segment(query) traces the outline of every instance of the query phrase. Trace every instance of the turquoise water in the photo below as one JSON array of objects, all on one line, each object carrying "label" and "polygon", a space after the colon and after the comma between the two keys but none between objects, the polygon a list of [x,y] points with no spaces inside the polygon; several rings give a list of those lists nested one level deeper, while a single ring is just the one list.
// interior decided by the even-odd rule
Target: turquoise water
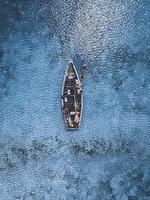
[{"label": "turquoise water", "polygon": [[[149,141],[149,126],[150,106],[149,102],[150,58],[150,37],[149,33],[150,27],[150,4],[148,0],[116,1],[112,0],[74,1],[61,0],[57,1],[34,1],[30,2],[20,1],[1,1],[2,12],[1,21],[0,78],[0,185],[0,199],[5,200],[14,199],[59,200],[77,199],[88,200],[124,200],[128,199],[145,200],[149,199]],[[89,67],[84,86],[84,107],[81,128],[73,133],[65,130],[61,111],[60,98],[61,88],[67,61],[70,57],[75,61],[79,74],[84,61]]]}]

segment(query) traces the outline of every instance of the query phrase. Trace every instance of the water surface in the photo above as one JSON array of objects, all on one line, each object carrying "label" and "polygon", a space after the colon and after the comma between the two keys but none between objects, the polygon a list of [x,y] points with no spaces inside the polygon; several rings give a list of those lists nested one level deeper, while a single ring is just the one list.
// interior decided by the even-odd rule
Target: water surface
[{"label": "water surface", "polygon": [[[150,2],[146,0],[110,0],[106,1],[102,0],[90,0],[28,1],[17,1],[1,1],[0,4],[3,9],[1,15],[0,82],[0,186],[1,200],[17,199],[34,200],[58,200],[78,199],[87,200],[124,200],[128,199],[145,200],[150,198],[149,187],[149,134],[150,106],[149,102],[150,58],[150,37],[149,33],[150,27]],[[65,130],[60,107],[60,96],[62,83],[67,61],[69,57],[73,58],[79,72],[84,62],[88,64],[89,68],[84,87],[84,108],[81,128],[73,133]]]}]

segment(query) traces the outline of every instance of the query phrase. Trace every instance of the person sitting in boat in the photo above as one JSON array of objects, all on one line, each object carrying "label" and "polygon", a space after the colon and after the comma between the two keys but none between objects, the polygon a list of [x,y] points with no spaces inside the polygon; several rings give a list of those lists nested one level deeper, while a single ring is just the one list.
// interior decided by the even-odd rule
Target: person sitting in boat
[{"label": "person sitting in boat", "polygon": [[69,126],[73,128],[74,126],[73,122],[71,122],[70,121]]},{"label": "person sitting in boat", "polygon": [[80,84],[76,84],[75,86],[76,88],[80,88],[81,87]]},{"label": "person sitting in boat", "polygon": [[64,110],[63,110],[65,115],[68,115],[68,108],[66,107],[65,106]]},{"label": "person sitting in boat", "polygon": [[80,116],[78,115],[80,115],[79,108],[77,112],[76,110],[76,115]]},{"label": "person sitting in boat", "polygon": [[80,119],[79,117],[76,121],[77,125],[78,123],[79,125]]},{"label": "person sitting in boat", "polygon": [[71,80],[75,77],[70,73],[68,76],[68,79]]},{"label": "person sitting in boat", "polygon": [[74,126],[72,121],[70,117],[68,119],[69,126],[72,127]]},{"label": "person sitting in boat", "polygon": [[81,87],[80,83],[78,79],[76,79],[76,83],[75,86],[76,88],[80,88]]},{"label": "person sitting in boat", "polygon": [[74,72],[72,71],[71,70],[68,74],[68,79],[73,79],[75,76]]},{"label": "person sitting in boat", "polygon": [[80,112],[76,112],[75,118],[75,122],[78,124],[80,121],[80,114],[79,116]]}]

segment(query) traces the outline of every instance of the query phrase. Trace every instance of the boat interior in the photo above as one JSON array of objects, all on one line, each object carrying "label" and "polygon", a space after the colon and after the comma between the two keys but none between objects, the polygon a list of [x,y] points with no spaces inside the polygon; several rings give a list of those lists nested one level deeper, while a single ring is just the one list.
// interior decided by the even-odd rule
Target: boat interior
[{"label": "boat interior", "polygon": [[81,108],[82,90],[80,86],[80,81],[74,68],[73,63],[70,62],[68,68],[64,82],[64,86],[62,94],[62,109],[64,114],[64,118],[66,126],[66,128],[71,129],[76,129],[80,126]]}]

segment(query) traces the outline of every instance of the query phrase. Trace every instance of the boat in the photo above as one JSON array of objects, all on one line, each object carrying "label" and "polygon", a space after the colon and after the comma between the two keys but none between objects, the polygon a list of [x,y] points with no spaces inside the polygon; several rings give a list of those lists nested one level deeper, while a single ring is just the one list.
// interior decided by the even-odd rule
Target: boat
[{"label": "boat", "polygon": [[[82,114],[83,106],[83,99],[82,86],[83,82],[81,83],[80,79],[75,66],[72,60],[70,60],[67,67],[64,78],[62,88],[61,100],[63,117],[64,118],[65,126],[67,130],[75,130],[79,128],[81,123]],[[83,76],[82,77],[82,82],[83,80]],[[85,70],[85,65],[84,68]],[[80,74],[82,75],[84,74]]]}]

